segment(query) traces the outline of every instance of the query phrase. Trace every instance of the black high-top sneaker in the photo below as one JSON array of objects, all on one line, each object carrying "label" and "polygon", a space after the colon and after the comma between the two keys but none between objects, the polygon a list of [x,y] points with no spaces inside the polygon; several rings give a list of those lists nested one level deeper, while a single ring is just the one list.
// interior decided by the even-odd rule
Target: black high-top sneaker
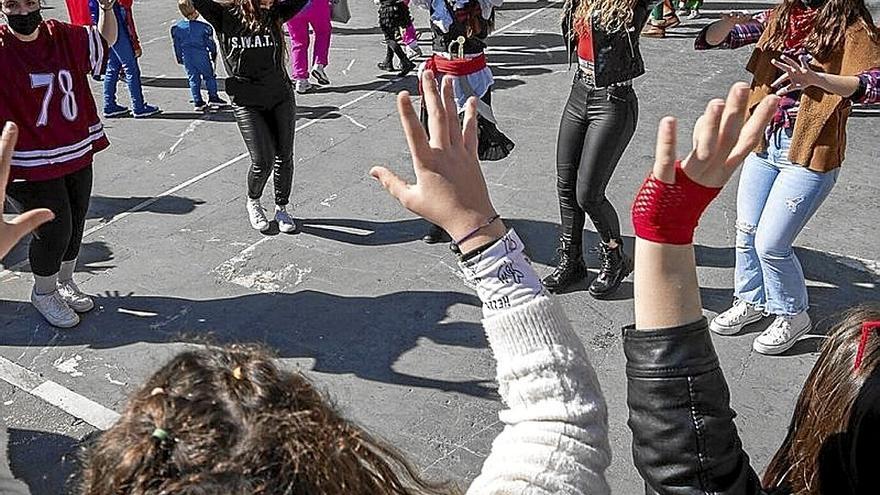
[{"label": "black high-top sneaker", "polygon": [[623,251],[621,241],[617,241],[617,246],[612,248],[603,242],[598,243],[598,252],[600,260],[600,270],[597,278],[593,281],[588,290],[591,295],[598,299],[604,299],[616,292],[622,282],[633,270],[633,261]]},{"label": "black high-top sneaker", "polygon": [[551,292],[557,292],[586,278],[588,274],[586,266],[583,259],[581,245],[572,243],[570,240],[560,239],[560,244],[557,249],[558,257],[558,261],[557,265],[552,273],[543,279],[543,283],[546,289]]}]

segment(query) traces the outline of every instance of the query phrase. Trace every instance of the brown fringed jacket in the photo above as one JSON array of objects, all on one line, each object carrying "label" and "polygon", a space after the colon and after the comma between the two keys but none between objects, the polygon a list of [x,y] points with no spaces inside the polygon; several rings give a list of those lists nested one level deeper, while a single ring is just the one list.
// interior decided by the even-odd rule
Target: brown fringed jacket
[{"label": "brown fringed jacket", "polygon": [[[840,166],[844,159],[846,144],[846,123],[851,110],[851,99],[827,92],[817,87],[810,87],[802,91],[798,113],[794,128],[789,156],[790,162],[803,165],[816,172],[827,172]],[[880,44],[874,40],[864,24],[860,20],[847,28],[843,43],[834,50],[827,60],[815,60],[813,64],[826,73],[847,76],[856,76],[863,72],[880,66]],[[753,74],[749,104],[750,112],[766,96],[774,93],[772,84],[779,74],[778,69],[770,61],[782,55],[779,51],[766,48],[766,43],[775,30],[774,23],[768,23],[747,65],[747,70]],[[763,153],[768,148],[765,138],[754,151]]]}]

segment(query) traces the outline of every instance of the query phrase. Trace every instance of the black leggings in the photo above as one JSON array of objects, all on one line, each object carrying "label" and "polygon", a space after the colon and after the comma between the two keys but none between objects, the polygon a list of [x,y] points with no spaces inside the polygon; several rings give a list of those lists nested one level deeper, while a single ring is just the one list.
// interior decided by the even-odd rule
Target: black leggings
[{"label": "black leggings", "polygon": [[248,106],[234,106],[234,115],[250,156],[252,164],[248,174],[248,198],[259,199],[271,173],[273,175],[275,204],[281,206],[288,204],[293,181],[294,165],[294,146],[296,103],[293,94],[273,107],[266,109]]},{"label": "black leggings", "polygon": [[631,86],[623,86],[607,88],[593,88],[576,77],[561,119],[557,145],[557,189],[560,205],[562,235],[576,245],[581,245],[586,213],[591,219],[603,241],[620,240],[620,224],[618,214],[606,196],[606,188],[622,154],[633,136],[638,116],[638,100]]},{"label": "black leggings", "polygon": [[58,273],[62,261],[70,261],[77,258],[82,240],[85,222],[89,205],[93,178],[92,165],[67,176],[47,181],[27,182],[14,182],[7,187],[7,195],[14,207],[21,212],[37,208],[48,208],[55,214],[55,218],[36,229],[29,246],[29,261],[34,275],[46,277]]}]

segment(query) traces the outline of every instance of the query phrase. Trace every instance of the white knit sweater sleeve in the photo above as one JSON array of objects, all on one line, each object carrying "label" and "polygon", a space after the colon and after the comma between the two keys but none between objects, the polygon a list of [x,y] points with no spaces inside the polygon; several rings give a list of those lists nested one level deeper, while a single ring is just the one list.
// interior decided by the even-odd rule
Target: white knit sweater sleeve
[{"label": "white knit sweater sleeve", "polygon": [[598,380],[583,346],[561,308],[544,290],[537,275],[523,253],[523,244],[513,230],[475,259],[462,263],[464,273],[475,285],[485,308],[483,324],[496,359],[499,392],[506,407],[498,414],[505,426],[495,440],[480,473],[468,490],[468,495],[508,494],[528,495],[545,494],[608,494],[609,490],[604,473],[611,459],[607,430],[607,411]]}]

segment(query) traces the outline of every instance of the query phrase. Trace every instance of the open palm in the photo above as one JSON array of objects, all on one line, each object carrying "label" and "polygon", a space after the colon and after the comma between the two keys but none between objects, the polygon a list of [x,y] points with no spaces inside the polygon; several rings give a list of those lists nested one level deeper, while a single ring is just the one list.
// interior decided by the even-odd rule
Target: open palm
[{"label": "open palm", "polygon": [[[4,218],[0,223],[0,257],[5,256],[18,241],[27,234],[42,224],[53,219],[54,215],[49,209],[35,209],[23,213],[7,222]],[[10,170],[13,152],[18,136],[18,127],[9,121],[4,127],[0,141],[0,204],[5,204],[5,192]]]}]

